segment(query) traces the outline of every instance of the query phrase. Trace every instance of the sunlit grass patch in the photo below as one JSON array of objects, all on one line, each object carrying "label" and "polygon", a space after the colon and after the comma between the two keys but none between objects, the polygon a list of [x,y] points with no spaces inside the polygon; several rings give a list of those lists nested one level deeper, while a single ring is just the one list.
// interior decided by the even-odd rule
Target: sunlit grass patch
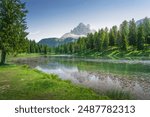
[{"label": "sunlit grass patch", "polygon": [[99,95],[92,90],[81,86],[75,85],[74,85],[69,81],[62,80],[55,75],[54,74],[50,75],[34,69],[32,69],[25,65],[21,66],[11,65],[7,65],[9,66],[1,66],[0,69],[0,85],[1,83],[0,90],[0,99],[65,99],[63,100],[71,99],[75,100],[80,99],[90,100],[94,99],[109,99],[109,97]]}]

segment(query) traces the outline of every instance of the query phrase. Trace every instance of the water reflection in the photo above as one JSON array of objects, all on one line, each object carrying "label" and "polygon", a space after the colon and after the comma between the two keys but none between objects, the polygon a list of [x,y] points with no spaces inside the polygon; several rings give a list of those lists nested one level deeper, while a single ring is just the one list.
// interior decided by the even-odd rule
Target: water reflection
[{"label": "water reflection", "polygon": [[85,86],[90,87],[98,91],[104,91],[114,89],[118,89],[122,90],[129,91],[137,97],[137,99],[150,99],[150,61],[146,60],[147,61],[130,61],[122,60],[122,63],[119,59],[119,61],[115,60],[116,61],[108,60],[97,60],[95,59],[90,61],[90,59],[79,59],[75,58],[55,57],[38,57],[40,58],[24,59],[20,59],[16,62],[22,64],[28,64],[33,67],[41,71],[48,73],[57,74],[61,78],[66,80],[70,80],[75,83],[77,84],[81,84]]}]

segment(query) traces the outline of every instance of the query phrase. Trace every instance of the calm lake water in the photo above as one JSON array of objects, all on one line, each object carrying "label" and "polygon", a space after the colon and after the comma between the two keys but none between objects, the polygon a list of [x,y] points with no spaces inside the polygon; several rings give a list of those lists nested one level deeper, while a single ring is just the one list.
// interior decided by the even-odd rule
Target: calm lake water
[{"label": "calm lake water", "polygon": [[65,80],[70,80],[74,83],[84,85],[84,86],[92,88],[97,91],[106,91],[114,89],[115,90],[119,90],[128,91],[134,95],[137,99],[150,99],[150,60],[121,60],[101,59],[92,59],[80,58],[76,58],[69,56],[50,56],[48,57],[41,57],[24,59],[20,59],[16,60],[16,63],[21,64],[27,64],[32,67],[44,72],[47,73],[52,74],[50,73],[56,74],[61,78]]}]

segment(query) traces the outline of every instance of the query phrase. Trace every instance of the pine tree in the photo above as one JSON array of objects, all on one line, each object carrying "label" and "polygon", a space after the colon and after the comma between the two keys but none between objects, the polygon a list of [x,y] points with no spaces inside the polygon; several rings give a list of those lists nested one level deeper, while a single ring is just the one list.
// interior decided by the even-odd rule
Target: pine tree
[{"label": "pine tree", "polygon": [[95,41],[94,39],[94,47],[97,52],[99,50],[100,40],[99,33],[97,32],[95,32],[94,37]]},{"label": "pine tree", "polygon": [[150,44],[150,19],[146,17],[143,22],[143,26],[145,34],[145,39],[146,43]]},{"label": "pine tree", "polygon": [[27,28],[25,20],[26,15],[27,11],[25,9],[25,5],[23,2],[22,4],[20,0],[1,0],[0,3],[0,41],[1,59],[1,64],[4,64],[6,59],[6,54],[12,52],[17,52],[23,49],[25,45],[27,33],[25,31]]},{"label": "pine tree", "polygon": [[103,46],[105,35],[104,29],[101,29],[99,33],[100,44],[99,47],[99,51],[102,51],[103,50]]},{"label": "pine tree", "polygon": [[121,38],[122,38],[121,50],[122,50],[126,51],[128,46],[127,43],[127,39],[124,33]]},{"label": "pine tree", "polygon": [[88,33],[87,39],[88,43],[87,41],[87,48],[89,49],[93,49],[94,47],[94,41],[93,34],[91,32],[89,35]]},{"label": "pine tree", "polygon": [[110,29],[109,36],[109,43],[110,41],[109,45],[111,46],[114,46],[115,36],[112,29]]},{"label": "pine tree", "polygon": [[108,28],[106,26],[105,31],[105,36],[103,45],[103,49],[108,49],[109,43],[109,37]]},{"label": "pine tree", "polygon": [[120,46],[121,50],[127,50],[128,46],[128,41],[129,27],[128,22],[125,20],[120,26],[120,33],[121,37],[120,40],[121,38],[120,43],[121,41],[120,45],[121,44]]},{"label": "pine tree", "polygon": [[46,55],[48,52],[48,48],[46,44],[44,47],[44,49],[43,53]]},{"label": "pine tree", "polygon": [[132,19],[129,23],[129,45],[136,46],[137,44],[137,29],[136,24],[134,19]]},{"label": "pine tree", "polygon": [[116,42],[118,47],[121,48],[122,41],[121,36],[121,34],[119,30],[117,33],[117,41]]},{"label": "pine tree", "polygon": [[120,26],[120,33],[123,34],[127,37],[128,37],[129,31],[129,25],[127,21],[125,19],[125,22],[124,20]]},{"label": "pine tree", "polygon": [[113,26],[111,30],[110,28],[109,38],[110,46],[115,46],[116,45],[117,35],[117,26]]},{"label": "pine tree", "polygon": [[138,27],[138,31],[137,44],[137,49],[139,50],[143,50],[144,48],[144,39],[145,41],[144,32],[144,28],[142,24]]}]

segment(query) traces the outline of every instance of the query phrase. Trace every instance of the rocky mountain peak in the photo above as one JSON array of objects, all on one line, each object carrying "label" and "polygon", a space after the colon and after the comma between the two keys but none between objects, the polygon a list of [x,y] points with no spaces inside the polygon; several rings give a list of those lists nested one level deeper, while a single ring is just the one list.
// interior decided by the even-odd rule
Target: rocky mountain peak
[{"label": "rocky mountain peak", "polygon": [[68,38],[72,38],[79,39],[77,38],[87,36],[88,32],[89,33],[95,32],[94,31],[90,29],[90,25],[88,24],[86,25],[82,23],[78,23],[80,24],[68,33],[64,34],[61,38],[63,39]]},{"label": "rocky mountain peak", "polygon": [[88,35],[86,34],[91,33],[90,25],[88,24],[86,25],[82,23],[78,23],[80,24],[72,30],[71,31],[72,34],[81,35]]}]

